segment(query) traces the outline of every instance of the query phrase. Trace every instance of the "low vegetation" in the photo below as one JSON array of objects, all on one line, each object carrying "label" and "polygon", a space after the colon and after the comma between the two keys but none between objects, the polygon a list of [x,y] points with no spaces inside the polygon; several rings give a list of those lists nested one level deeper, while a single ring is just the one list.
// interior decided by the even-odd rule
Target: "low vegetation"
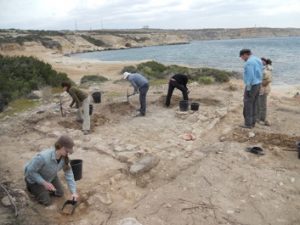
[{"label": "low vegetation", "polygon": [[236,77],[236,72],[230,72],[222,70],[210,68],[191,68],[182,66],[174,65],[167,66],[163,64],[159,63],[155,61],[149,61],[147,62],[138,64],[137,66],[127,66],[123,68],[122,73],[126,71],[131,73],[137,72],[142,74],[146,76],[150,81],[150,82],[155,84],[154,80],[159,80],[158,84],[162,84],[162,80],[166,79],[170,76],[178,73],[188,75],[191,81],[195,81],[202,84],[212,84],[216,82],[221,83],[230,81],[230,77]]},{"label": "low vegetation", "polygon": [[102,83],[107,81],[109,80],[105,77],[100,75],[86,75],[82,77],[80,81],[81,84],[90,83]]},{"label": "low vegetation", "polygon": [[100,47],[104,47],[107,46],[106,43],[105,44],[102,40],[96,39],[90,36],[86,35],[81,35],[81,37],[85,39],[87,41],[95,45]]},{"label": "low vegetation", "polygon": [[37,42],[41,43],[44,47],[52,49],[56,49],[61,50],[62,48],[61,44],[60,43],[56,41],[51,39],[51,38],[35,34],[31,35],[25,35],[14,37],[10,36],[8,37],[4,37],[0,38],[0,45],[3,44],[12,43],[16,43],[23,46],[24,42]]},{"label": "low vegetation", "polygon": [[59,73],[52,69],[51,65],[43,62],[33,57],[29,57],[21,56],[12,57],[4,56],[0,55],[0,102],[6,104],[18,98],[25,96],[33,90],[36,90],[42,87],[47,86],[56,87],[60,86],[62,81],[70,81],[66,73]]}]

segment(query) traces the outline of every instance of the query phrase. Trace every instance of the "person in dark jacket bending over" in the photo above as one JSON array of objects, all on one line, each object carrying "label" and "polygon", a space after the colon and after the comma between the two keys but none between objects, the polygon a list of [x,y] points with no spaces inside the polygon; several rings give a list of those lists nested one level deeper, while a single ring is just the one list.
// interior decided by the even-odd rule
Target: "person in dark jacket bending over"
[{"label": "person in dark jacket bending over", "polygon": [[183,97],[184,100],[188,100],[188,95],[189,91],[187,87],[188,80],[188,76],[186,75],[181,74],[177,74],[173,76],[172,76],[170,80],[169,81],[169,85],[168,92],[165,105],[168,107],[170,106],[170,103],[173,92],[175,88],[179,89],[182,93]]},{"label": "person in dark jacket bending over", "polygon": [[83,122],[82,127],[83,132],[85,135],[89,133],[90,129],[90,123],[89,106],[90,102],[89,101],[88,94],[75,87],[71,86],[71,83],[69,82],[62,82],[61,86],[62,86],[64,91],[68,92],[69,94],[72,98],[73,99],[71,104],[70,105],[71,108],[74,104],[76,104],[76,108],[78,108],[77,115],[77,121]]},{"label": "person in dark jacket bending over", "polygon": [[135,116],[145,116],[146,114],[146,96],[149,89],[149,83],[147,79],[142,75],[138,73],[132,73],[126,72],[123,74],[123,78],[129,81],[134,88],[134,90],[133,94],[135,94],[139,93],[140,107],[139,111],[141,112]]}]

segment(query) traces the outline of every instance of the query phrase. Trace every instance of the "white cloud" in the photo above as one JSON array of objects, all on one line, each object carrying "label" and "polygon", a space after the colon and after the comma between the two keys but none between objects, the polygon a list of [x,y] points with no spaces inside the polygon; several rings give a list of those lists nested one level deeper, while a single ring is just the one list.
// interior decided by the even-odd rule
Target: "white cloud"
[{"label": "white cloud", "polygon": [[76,20],[79,29],[88,29],[91,27],[95,29],[101,28],[101,20],[105,28],[139,28],[146,24],[156,28],[192,28],[215,27],[250,27],[255,25],[259,26],[282,27],[300,27],[300,0],[266,0],[262,1],[258,0],[246,0],[242,1],[236,0],[134,0],[130,1],[122,0],[15,0],[6,1],[0,0],[0,28],[43,29],[74,29],[74,25]]}]

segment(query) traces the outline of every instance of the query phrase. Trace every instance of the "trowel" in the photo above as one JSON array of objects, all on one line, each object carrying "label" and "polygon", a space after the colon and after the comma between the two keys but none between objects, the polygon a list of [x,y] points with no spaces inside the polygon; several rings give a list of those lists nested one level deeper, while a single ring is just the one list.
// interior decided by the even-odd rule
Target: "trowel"
[{"label": "trowel", "polygon": [[73,214],[75,209],[77,205],[77,201],[73,198],[74,199],[70,200],[65,201],[65,202],[61,210],[61,212],[62,214],[71,215]]}]

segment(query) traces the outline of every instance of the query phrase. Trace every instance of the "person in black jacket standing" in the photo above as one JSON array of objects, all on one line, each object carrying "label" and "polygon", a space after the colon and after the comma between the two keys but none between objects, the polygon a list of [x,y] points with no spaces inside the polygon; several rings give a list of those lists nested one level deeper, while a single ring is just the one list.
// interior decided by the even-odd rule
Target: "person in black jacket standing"
[{"label": "person in black jacket standing", "polygon": [[183,97],[184,100],[188,100],[188,95],[189,91],[187,87],[188,80],[188,76],[187,75],[179,74],[175,74],[174,77],[173,75],[169,81],[169,85],[168,92],[165,105],[168,107],[170,106],[170,103],[173,92],[175,88],[179,89],[182,93]]}]

